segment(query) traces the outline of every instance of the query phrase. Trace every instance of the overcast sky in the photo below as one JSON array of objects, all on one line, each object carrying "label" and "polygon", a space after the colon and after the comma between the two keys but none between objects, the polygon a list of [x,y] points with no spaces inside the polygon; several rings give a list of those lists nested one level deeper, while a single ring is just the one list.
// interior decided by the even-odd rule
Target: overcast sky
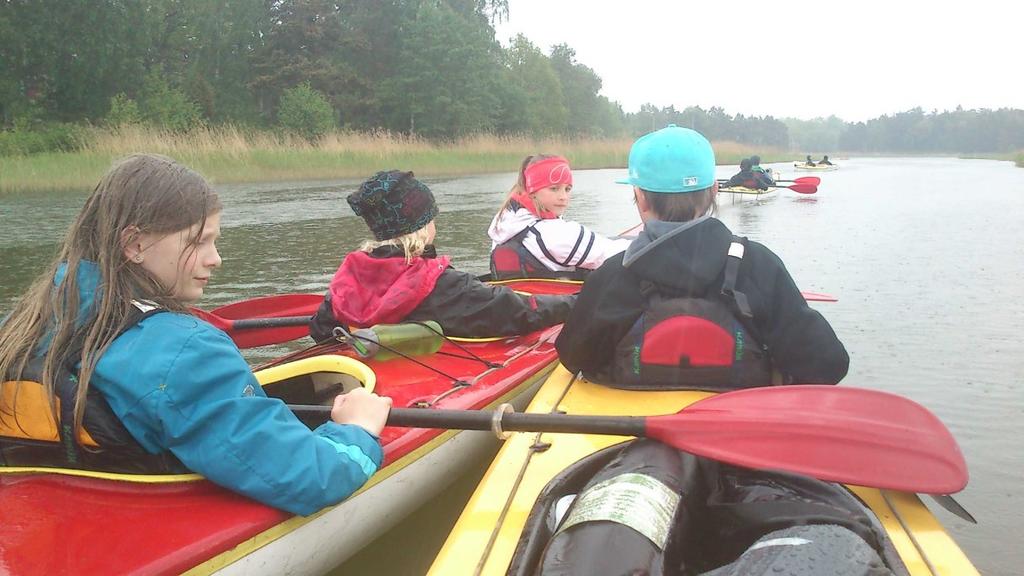
[{"label": "overcast sky", "polygon": [[510,19],[496,25],[498,38],[505,47],[512,36],[521,32],[548,55],[553,44],[566,43],[576,51],[577,61],[591,67],[603,80],[602,94],[634,113],[644,103],[681,108],[691,105],[723,107],[729,113],[810,119],[834,114],[847,121],[860,121],[921,106],[925,111],[963,108],[1024,108],[1024,4],[1019,0],[922,1],[918,0],[804,1],[634,0],[509,0]]}]

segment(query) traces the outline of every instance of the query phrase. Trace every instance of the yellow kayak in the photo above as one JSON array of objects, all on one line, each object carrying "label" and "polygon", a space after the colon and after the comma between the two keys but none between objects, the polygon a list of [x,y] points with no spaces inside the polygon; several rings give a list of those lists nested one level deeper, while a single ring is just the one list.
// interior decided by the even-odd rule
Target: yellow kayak
[{"label": "yellow kayak", "polygon": [[831,171],[838,170],[839,166],[834,164],[830,165],[818,165],[810,166],[804,163],[794,163],[794,167],[796,170],[809,171]]},{"label": "yellow kayak", "polygon": [[770,187],[764,190],[757,189],[740,186],[735,186],[731,187],[723,187],[719,189],[719,193],[726,193],[748,195],[764,195],[772,193],[778,190],[778,187]]},{"label": "yellow kayak", "polygon": [[[507,440],[465,508],[430,570],[432,575],[487,574],[534,574],[537,566],[536,554],[545,544],[531,541],[538,532],[536,518],[536,503],[550,497],[553,488],[568,472],[581,469],[586,460],[599,457],[601,451],[616,450],[610,447],[628,444],[628,437],[551,433],[518,433]],[[903,566],[895,566],[894,573],[906,573],[912,576],[968,576],[979,574],[961,549],[915,494],[869,488],[847,486],[843,493],[855,496],[876,518],[874,523],[887,541],[885,559],[890,564],[902,562]],[[564,412],[571,414],[614,415],[656,415],[676,412],[711,393],[692,391],[639,391],[608,388],[577,378],[559,366],[546,381],[526,411],[536,413]]]}]

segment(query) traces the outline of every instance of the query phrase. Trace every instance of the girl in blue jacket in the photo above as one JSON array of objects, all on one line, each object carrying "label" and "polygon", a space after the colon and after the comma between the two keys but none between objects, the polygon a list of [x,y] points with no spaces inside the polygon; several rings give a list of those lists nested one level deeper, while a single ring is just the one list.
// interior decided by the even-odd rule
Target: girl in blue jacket
[{"label": "girl in blue jacket", "polygon": [[[21,419],[57,420],[62,467],[97,468],[96,463],[118,462],[144,472],[195,471],[213,482],[272,506],[305,516],[342,500],[364,484],[381,464],[382,450],[377,438],[385,422],[391,401],[360,389],[335,399],[330,420],[311,432],[280,400],[267,397],[228,335],[188,313],[188,304],[197,300],[221,261],[215,243],[220,233],[221,203],[204,178],[167,157],[135,154],[117,163],[96,187],[69,231],[57,260],[39,277],[0,326],[0,376],[0,420],[18,427]],[[50,407],[28,412],[15,404],[26,373],[33,373],[46,391]],[[0,455],[0,465],[28,465],[26,452],[7,446]],[[100,450],[84,449],[80,443],[83,433],[99,443]]]}]

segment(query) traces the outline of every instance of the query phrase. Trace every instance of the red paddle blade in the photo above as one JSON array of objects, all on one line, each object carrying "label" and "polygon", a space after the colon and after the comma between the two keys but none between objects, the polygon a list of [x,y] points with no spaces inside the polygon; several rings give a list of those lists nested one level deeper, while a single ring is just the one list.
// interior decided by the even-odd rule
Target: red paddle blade
[{"label": "red paddle blade", "polygon": [[211,311],[192,309],[193,313],[227,333],[239,348],[248,348],[283,343],[309,335],[308,325],[286,326],[259,328],[237,328],[233,325],[235,320],[305,316],[312,316],[323,301],[323,296],[318,294],[284,294],[249,299],[219,307]]},{"label": "red paddle blade", "polygon": [[838,300],[836,297],[826,294],[811,292],[801,291],[801,294],[807,302],[837,302]]},{"label": "red paddle blade", "polygon": [[249,299],[219,307],[211,311],[211,313],[230,320],[258,318],[301,316],[312,316],[323,301],[323,294],[280,294]]},{"label": "red paddle blade", "polygon": [[285,327],[256,328],[231,329],[226,331],[238,348],[242,349],[279,344],[309,336],[308,323],[304,325]]},{"label": "red paddle blade", "polygon": [[901,396],[874,390],[838,386],[804,385],[745,389],[709,397],[692,404],[678,414],[646,418],[647,436],[694,454],[753,469],[780,469],[837,482],[920,493],[945,494],[958,492],[966,486],[968,479],[966,464],[956,442],[941,421],[923,406]]},{"label": "red paddle blade", "polygon": [[227,331],[231,328],[232,322],[210,312],[194,307],[189,310],[195,315],[223,331]]},{"label": "red paddle blade", "polygon": [[813,194],[817,192],[817,185],[814,184],[796,183],[785,187],[802,194]]},{"label": "red paddle blade", "polygon": [[799,177],[793,180],[794,183],[804,184],[808,184],[816,186],[820,185],[821,179],[818,177],[809,176],[807,177]]}]

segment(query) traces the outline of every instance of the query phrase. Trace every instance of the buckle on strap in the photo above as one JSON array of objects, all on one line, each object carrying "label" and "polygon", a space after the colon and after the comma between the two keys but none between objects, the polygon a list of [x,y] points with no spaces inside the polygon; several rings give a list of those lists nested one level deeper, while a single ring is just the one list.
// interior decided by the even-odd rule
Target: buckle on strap
[{"label": "buckle on strap", "polygon": [[735,289],[739,271],[740,264],[745,252],[745,246],[742,240],[735,237],[729,247],[721,293],[730,298],[735,302],[738,312],[743,316],[752,319],[753,315],[745,294]]},{"label": "buckle on strap", "polygon": [[745,251],[745,247],[743,243],[737,241],[733,241],[730,245],[728,251],[728,256],[731,257],[742,259],[744,255]]}]

